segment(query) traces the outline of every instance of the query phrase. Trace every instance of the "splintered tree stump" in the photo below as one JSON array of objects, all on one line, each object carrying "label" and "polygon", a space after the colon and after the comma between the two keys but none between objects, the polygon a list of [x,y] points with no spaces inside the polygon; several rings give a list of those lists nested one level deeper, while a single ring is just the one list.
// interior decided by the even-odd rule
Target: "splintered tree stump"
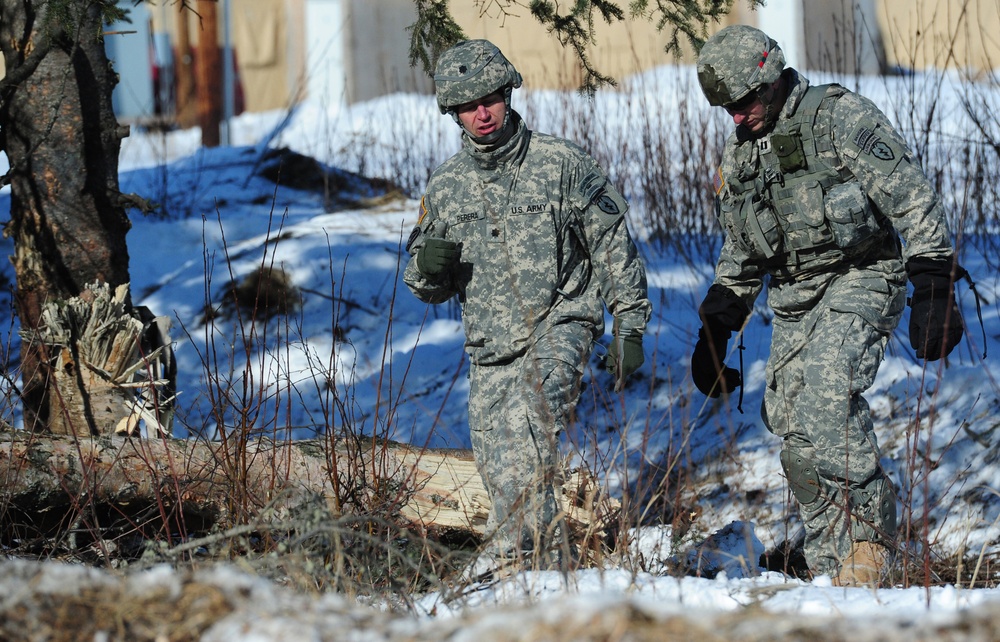
[{"label": "splintered tree stump", "polygon": [[[278,442],[265,439],[236,443],[161,438],[145,439],[110,435],[94,437],[51,436],[22,432],[0,432],[0,532],[25,527],[9,523],[30,514],[31,529],[41,536],[46,527],[57,529],[80,520],[74,515],[111,514],[139,525],[147,514],[196,516],[202,530],[248,521],[282,523],[300,506],[321,496],[332,515],[359,514],[366,509],[365,493],[373,504],[393,505],[400,518],[424,534],[465,534],[474,538],[482,538],[490,502],[469,450],[421,449],[390,441],[354,440],[305,440]],[[618,507],[589,476],[578,471],[568,474],[562,502],[571,527],[591,537],[613,519]]]},{"label": "splintered tree stump", "polygon": [[171,426],[174,377],[169,339],[166,335],[168,326],[163,319],[150,316],[142,318],[140,309],[133,309],[128,302],[128,283],[111,290],[107,283],[94,283],[78,296],[66,300],[50,301],[43,306],[38,327],[21,332],[27,342],[43,347],[42,353],[49,355],[50,376],[48,402],[49,431],[54,434],[86,436],[118,432],[135,433],[143,421],[151,433],[169,434]]}]

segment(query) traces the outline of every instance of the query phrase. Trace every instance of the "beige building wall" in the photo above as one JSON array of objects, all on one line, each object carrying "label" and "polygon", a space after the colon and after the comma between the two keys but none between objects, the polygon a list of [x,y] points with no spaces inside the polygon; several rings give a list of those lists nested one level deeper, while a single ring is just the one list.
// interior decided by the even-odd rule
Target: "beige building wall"
[{"label": "beige building wall", "polygon": [[[495,3],[489,3],[485,14],[478,2],[451,3],[450,8],[456,20],[470,39],[484,38],[494,42],[515,65],[524,78],[526,85],[533,88],[575,88],[581,86],[582,72],[573,51],[560,45],[557,40],[522,7],[511,7],[517,14],[502,14]],[[595,43],[588,48],[587,54],[594,67],[601,73],[619,80],[637,72],[657,66],[677,62],[677,57],[664,53],[669,34],[658,32],[650,21],[628,19],[611,25],[601,22],[595,26]],[[748,20],[747,10],[740,4],[725,24]],[[686,37],[682,35],[681,40],[686,46]],[[690,47],[684,47],[688,54],[690,59]]]},{"label": "beige building wall", "polygon": [[[977,2],[966,0],[802,0],[802,48],[806,54],[802,68],[872,73],[872,55],[881,69],[960,68],[985,71],[1000,67],[1000,2]],[[306,83],[305,0],[233,0],[231,30],[248,112],[285,108],[304,96]],[[348,102],[355,102],[398,91],[433,92],[433,84],[422,70],[408,65],[409,26],[415,19],[413,0],[330,0],[343,2],[349,29],[345,91]],[[582,75],[573,54],[559,45],[522,7],[519,15],[499,15],[494,2],[492,12],[481,13],[482,2],[452,2],[454,16],[470,38],[489,38],[513,60],[531,88],[578,88]],[[587,52],[599,71],[620,79],[649,67],[676,62],[664,52],[666,37],[646,21],[629,19],[624,23],[596,26],[596,42]],[[179,5],[169,4],[152,12],[154,29],[170,32],[176,45],[177,22],[186,15],[192,45],[196,47],[201,26],[193,12],[179,12]],[[760,15],[738,0],[723,24],[746,23],[768,30],[768,24],[760,24]],[[864,3],[872,8],[858,9]]]},{"label": "beige building wall", "polygon": [[240,79],[243,88],[246,111],[263,111],[286,108],[294,104],[294,89],[298,86],[297,79],[301,74],[304,53],[301,49],[302,40],[295,37],[298,27],[295,3],[288,3],[284,0],[238,0],[230,3],[231,18],[230,35],[236,53]]},{"label": "beige building wall", "polygon": [[[987,70],[1000,66],[1000,3],[968,0],[801,0],[796,44],[801,54],[796,64],[804,70],[871,74],[899,68],[920,69],[931,67]],[[492,8],[483,14],[480,3],[464,2],[450,4],[455,17],[470,38],[486,38],[495,42],[515,63],[531,87],[579,87],[580,71],[572,52],[565,50],[521,7],[517,15],[501,15],[495,3],[486,3]],[[624,23],[596,25],[596,42],[587,52],[598,70],[619,79],[652,66],[676,62],[662,51],[667,39],[647,21],[628,19]],[[775,36],[789,50],[788,34],[779,34],[774,24],[768,24],[766,12],[751,11],[745,1],[737,0],[732,13],[720,24],[710,29],[711,33],[728,24],[742,23],[754,25]],[[690,48],[685,46],[685,62],[693,59]]]},{"label": "beige building wall", "polygon": [[[262,111],[287,108],[306,96],[308,85],[306,23],[306,0],[231,0],[230,37],[234,47],[247,111]],[[410,68],[408,61],[409,34],[405,29],[416,20],[414,0],[324,0],[339,4],[343,25],[310,25],[315,28],[344,29],[343,75],[345,100],[351,103],[399,91],[433,92],[433,83],[420,68]],[[154,13],[154,29],[170,32],[176,47],[179,20],[186,20],[192,45],[196,47],[202,27],[197,15],[190,11],[182,12],[178,9]],[[222,4],[219,8],[219,44],[223,43],[222,26]]]},{"label": "beige building wall", "polygon": [[[244,106],[247,111],[262,111],[285,108],[292,104],[293,91],[304,67],[304,44],[298,34],[301,23],[301,0],[235,0],[230,3],[231,21],[229,34],[235,53],[238,72],[244,95]],[[202,36],[203,25],[200,16],[180,4],[166,3],[152,13],[154,31],[169,33],[176,53],[181,25],[186,24],[191,47],[196,49]],[[224,44],[223,8],[220,2],[217,12],[219,27],[218,42],[220,47]],[[193,8],[197,3],[189,3]]]},{"label": "beige building wall", "polygon": [[878,20],[884,36],[888,62],[890,66],[920,70],[932,67],[941,68],[958,68],[985,71],[1000,67],[1000,3],[993,1],[967,0],[878,0]]}]

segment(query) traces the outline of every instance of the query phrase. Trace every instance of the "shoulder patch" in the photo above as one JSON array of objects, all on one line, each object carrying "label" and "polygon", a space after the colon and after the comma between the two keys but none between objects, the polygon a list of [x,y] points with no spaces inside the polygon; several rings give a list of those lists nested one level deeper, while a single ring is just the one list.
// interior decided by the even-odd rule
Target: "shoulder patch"
[{"label": "shoulder patch", "polygon": [[422,225],[427,213],[427,209],[425,205],[425,200],[426,196],[421,197],[419,211],[419,215],[417,223],[418,226]]},{"label": "shoulder patch", "polygon": [[883,161],[890,161],[896,158],[893,148],[888,144],[871,129],[866,127],[862,127],[857,130],[852,138],[852,142],[863,152]]},{"label": "shoulder patch", "polygon": [[611,216],[624,215],[628,210],[628,203],[603,173],[595,168],[583,178],[573,192],[571,199],[573,206],[581,210],[594,206],[600,211]]},{"label": "shoulder patch", "polygon": [[594,171],[587,175],[581,180],[579,189],[583,197],[586,202],[593,202],[603,190],[603,186],[607,181],[606,177],[601,173]]},{"label": "shoulder patch", "polygon": [[616,215],[620,213],[620,209],[615,201],[606,191],[602,191],[596,198],[595,202],[599,209],[604,212],[611,215]]},{"label": "shoulder patch", "polygon": [[725,185],[725,181],[722,173],[721,166],[717,168],[717,169],[715,174],[713,178],[713,184],[716,195],[719,195]]}]

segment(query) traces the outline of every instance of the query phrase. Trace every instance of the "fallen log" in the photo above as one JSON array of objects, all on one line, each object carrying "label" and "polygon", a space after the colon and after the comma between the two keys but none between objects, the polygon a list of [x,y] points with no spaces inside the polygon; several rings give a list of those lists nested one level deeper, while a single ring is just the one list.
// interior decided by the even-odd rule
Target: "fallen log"
[{"label": "fallen log", "polygon": [[[395,442],[365,439],[273,441],[269,439],[214,441],[104,435],[92,437],[55,436],[21,432],[4,432],[0,434],[0,530],[9,532],[13,523],[41,534],[85,521],[89,515],[112,514],[138,528],[146,521],[158,528],[172,520],[168,527],[205,531],[240,523],[280,522],[306,502],[321,497],[332,515],[361,514],[375,505],[405,521],[424,534],[447,532],[482,537],[490,502],[469,450],[422,449]],[[573,528],[585,531],[601,530],[616,508],[587,474],[573,470],[564,485],[564,508]]]}]

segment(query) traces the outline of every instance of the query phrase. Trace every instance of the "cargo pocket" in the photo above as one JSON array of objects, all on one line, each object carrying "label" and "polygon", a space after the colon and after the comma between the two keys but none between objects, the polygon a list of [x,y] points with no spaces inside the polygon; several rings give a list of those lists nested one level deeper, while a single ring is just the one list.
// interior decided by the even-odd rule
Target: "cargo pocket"
[{"label": "cargo pocket", "polygon": [[882,277],[869,274],[851,280],[850,286],[839,293],[830,305],[831,309],[843,312],[851,312],[857,314],[878,331],[885,334],[891,333],[898,324],[905,306],[905,285],[893,283]]}]

